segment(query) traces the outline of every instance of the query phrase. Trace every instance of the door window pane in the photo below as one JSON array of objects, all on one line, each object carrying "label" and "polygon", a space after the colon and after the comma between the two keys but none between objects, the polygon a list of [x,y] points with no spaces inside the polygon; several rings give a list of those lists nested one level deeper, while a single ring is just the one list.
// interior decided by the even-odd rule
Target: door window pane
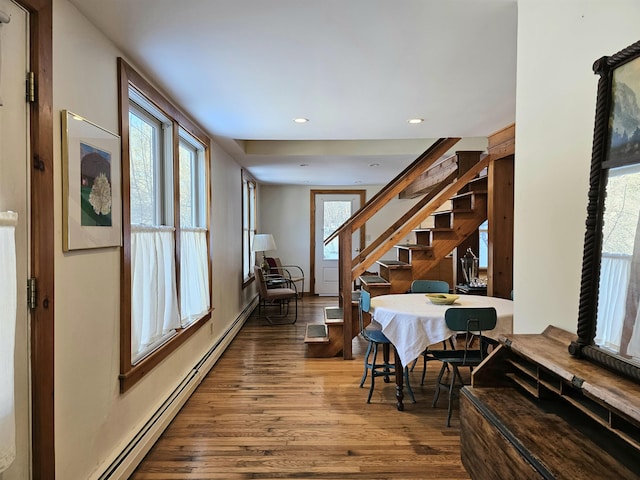
[{"label": "door window pane", "polygon": [[[351,217],[351,201],[325,201],[323,213],[323,238],[327,238],[348,219]],[[336,238],[328,244],[324,245],[323,254],[325,260],[338,260],[338,239]]]}]

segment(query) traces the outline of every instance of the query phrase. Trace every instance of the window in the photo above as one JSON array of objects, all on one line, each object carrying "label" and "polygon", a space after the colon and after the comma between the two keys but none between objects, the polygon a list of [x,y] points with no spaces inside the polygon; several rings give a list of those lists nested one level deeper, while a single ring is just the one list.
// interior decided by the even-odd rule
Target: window
[{"label": "window", "polygon": [[[332,234],[352,216],[352,203],[350,200],[346,201],[342,200],[328,200],[324,202],[323,229],[323,238],[327,238]],[[336,238],[324,246],[323,255],[324,260],[338,260],[339,254],[338,238]]]},{"label": "window", "polygon": [[211,308],[208,216],[209,206],[208,158],[210,140],[202,131],[185,117],[121,59],[119,59],[120,91],[120,108],[123,169],[123,265],[121,329],[121,391],[125,391],[185,340],[209,319]]},{"label": "window", "polygon": [[488,269],[488,221],[485,221],[480,225],[479,230],[479,269]]},{"label": "window", "polygon": [[208,312],[210,305],[206,216],[206,194],[204,161],[205,155],[205,147],[200,141],[181,128],[179,135],[179,182],[180,196],[179,200],[180,222],[180,295],[181,327],[186,326]]},{"label": "window", "polygon": [[247,285],[254,277],[253,268],[255,264],[255,253],[251,249],[254,236],[256,233],[256,182],[243,169],[242,174],[242,185],[243,227],[243,240],[242,244],[243,254],[243,285]]}]

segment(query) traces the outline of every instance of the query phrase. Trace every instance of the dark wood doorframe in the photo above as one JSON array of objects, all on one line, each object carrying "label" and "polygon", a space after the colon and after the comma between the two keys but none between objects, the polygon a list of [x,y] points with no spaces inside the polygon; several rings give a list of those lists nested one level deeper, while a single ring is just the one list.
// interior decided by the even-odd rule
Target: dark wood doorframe
[{"label": "dark wood doorframe", "polygon": [[52,31],[52,0],[15,0],[29,12],[30,69],[34,74],[37,100],[30,105],[30,135],[31,229],[31,269],[29,276],[37,280],[37,305],[31,312],[31,380],[32,402],[31,410],[32,434],[32,475],[34,480],[55,479],[54,406],[54,219],[53,169],[54,165],[53,142]]},{"label": "dark wood doorframe", "polygon": [[[316,196],[324,194],[349,195],[359,194],[360,198],[360,208],[363,207],[366,201],[366,190],[360,189],[332,189],[322,190],[312,189],[310,192],[310,279],[309,283],[310,287],[309,291],[311,295],[315,295],[315,238],[316,231],[315,226],[316,200]],[[360,230],[360,250],[365,249],[366,231],[366,224]]]}]

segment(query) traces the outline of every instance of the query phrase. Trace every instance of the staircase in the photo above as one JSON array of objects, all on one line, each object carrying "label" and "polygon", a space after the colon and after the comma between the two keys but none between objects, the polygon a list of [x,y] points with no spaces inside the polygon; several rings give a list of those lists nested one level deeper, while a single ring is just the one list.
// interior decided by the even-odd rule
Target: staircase
[{"label": "staircase", "polygon": [[432,215],[434,227],[428,228],[413,229],[416,240],[414,244],[396,245],[397,260],[390,261],[378,260],[380,276],[390,283],[390,288],[386,293],[404,293],[408,291],[413,280],[420,279],[433,279],[447,281],[452,287],[455,283],[452,253],[465,239],[478,230],[479,226],[487,219],[487,179],[486,175],[474,180],[467,186],[470,191],[451,197],[451,210],[437,212]]},{"label": "staircase", "polygon": [[[455,285],[454,263],[452,253],[488,218],[488,179],[486,173],[492,156],[478,152],[459,152],[444,160],[440,159],[460,139],[446,138],[437,141],[415,161],[371,199],[329,238],[325,242],[339,238],[340,294],[338,306],[325,308],[324,324],[308,325],[305,337],[308,357],[330,357],[342,354],[345,359],[351,359],[351,340],[359,333],[358,310],[358,292],[353,291],[353,281],[359,279],[361,287],[374,296],[392,293],[406,293],[414,279],[439,279]],[[351,252],[352,234],[360,228],[392,198],[397,195],[414,197],[423,196],[415,205],[353,259],[342,252]],[[394,248],[396,252],[395,260],[382,260],[383,256]],[[411,233],[416,242],[406,244],[397,243]],[[366,270],[374,264],[378,264],[379,274],[372,274]],[[430,228],[422,228],[429,217],[432,223]],[[448,201],[451,208],[441,209]]]}]

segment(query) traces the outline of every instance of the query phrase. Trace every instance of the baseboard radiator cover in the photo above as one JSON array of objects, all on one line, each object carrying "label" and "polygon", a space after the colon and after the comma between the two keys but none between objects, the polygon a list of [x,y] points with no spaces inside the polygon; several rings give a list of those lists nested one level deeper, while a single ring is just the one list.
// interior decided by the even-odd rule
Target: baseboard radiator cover
[{"label": "baseboard radiator cover", "polygon": [[98,469],[96,475],[92,476],[90,480],[125,480],[129,477],[201,382],[237,334],[257,305],[258,297],[255,297],[238,316],[217,342],[207,351],[194,367],[183,379],[151,417],[118,454],[103,468]]}]

